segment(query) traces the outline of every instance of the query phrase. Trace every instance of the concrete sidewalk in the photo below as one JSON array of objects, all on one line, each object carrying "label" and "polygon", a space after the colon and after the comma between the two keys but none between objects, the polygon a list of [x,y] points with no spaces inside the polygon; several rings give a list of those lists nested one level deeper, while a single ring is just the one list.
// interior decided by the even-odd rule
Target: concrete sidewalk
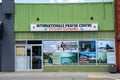
[{"label": "concrete sidewalk", "polygon": [[0,80],[12,80],[16,79],[19,80],[19,78],[21,79],[22,78],[26,78],[21,80],[30,80],[31,80],[35,79],[33,80],[38,80],[39,77],[39,80],[58,80],[58,78],[60,79],[65,78],[62,80],[69,80],[73,78],[76,78],[73,80],[95,80],[93,79],[98,80],[98,79],[103,80],[120,80],[120,73],[116,73],[102,72],[39,72],[33,71],[27,72],[28,71],[24,72],[0,72]]},{"label": "concrete sidewalk", "polygon": [[107,76],[116,77],[120,78],[120,73],[116,73],[102,72],[45,72],[31,71],[24,71],[22,72],[0,72],[0,77],[3,76],[13,76],[11,75],[18,76],[34,76],[32,75],[41,76],[46,76],[44,75],[51,76],[58,76],[56,75],[61,76],[93,76],[91,75],[96,76]]}]

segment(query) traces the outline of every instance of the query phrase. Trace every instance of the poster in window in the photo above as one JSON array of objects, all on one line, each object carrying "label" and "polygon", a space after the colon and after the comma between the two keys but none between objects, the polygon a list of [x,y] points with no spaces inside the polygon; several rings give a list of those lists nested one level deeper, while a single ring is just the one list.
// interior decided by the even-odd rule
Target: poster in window
[{"label": "poster in window", "polygon": [[46,65],[52,65],[53,63],[53,53],[43,53],[43,64]]},{"label": "poster in window", "polygon": [[[115,58],[114,54],[115,56],[114,51],[114,41],[112,40],[98,40],[97,43],[97,63],[101,64],[106,63],[106,64],[112,62],[112,63],[115,62]],[[111,55],[112,52],[112,55],[113,59],[110,59]],[[114,62],[113,60],[114,58]],[[111,60],[112,60],[112,61],[111,62]]]},{"label": "poster in window", "polygon": [[[44,64],[48,65],[52,64],[53,65],[58,65],[62,63],[65,64],[65,59],[66,59],[70,60],[67,62],[70,64],[76,64],[77,62],[78,56],[77,58],[77,54],[76,51],[77,53],[78,51],[78,42],[76,41],[43,41],[43,50],[44,60]],[[66,57],[60,57],[62,56],[66,56],[61,53],[65,53],[63,52],[68,52],[65,54],[70,55],[72,56]],[[76,54],[71,53],[74,52],[75,52],[75,53]]]},{"label": "poster in window", "polygon": [[62,65],[77,65],[78,63],[78,53],[76,52],[63,52],[61,55],[61,59]]},{"label": "poster in window", "polygon": [[[60,50],[60,42],[58,41],[43,41],[43,62],[46,66],[47,65],[60,64],[61,63],[59,59],[60,59],[60,52],[59,54]],[[57,57],[58,59],[59,60],[56,59]]]},{"label": "poster in window", "polygon": [[53,63],[54,65],[58,65],[61,64],[61,54],[58,52],[54,52],[53,55]]},{"label": "poster in window", "polygon": [[43,52],[46,53],[56,52],[60,52],[60,42],[58,41],[43,41]]},{"label": "poster in window", "polygon": [[63,53],[64,52],[78,52],[78,42],[76,41],[61,41],[60,47]]},{"label": "poster in window", "polygon": [[96,63],[96,41],[79,41],[79,64],[88,64],[93,63],[91,64]]},{"label": "poster in window", "polygon": [[107,52],[97,52],[97,63],[99,64],[103,63],[107,63]]},{"label": "poster in window", "polygon": [[107,59],[107,63],[110,64],[115,64],[116,63],[115,58],[115,53],[113,52],[107,52],[107,57],[108,55]]},{"label": "poster in window", "polygon": [[17,46],[16,49],[16,56],[25,56],[25,47],[23,46]]}]

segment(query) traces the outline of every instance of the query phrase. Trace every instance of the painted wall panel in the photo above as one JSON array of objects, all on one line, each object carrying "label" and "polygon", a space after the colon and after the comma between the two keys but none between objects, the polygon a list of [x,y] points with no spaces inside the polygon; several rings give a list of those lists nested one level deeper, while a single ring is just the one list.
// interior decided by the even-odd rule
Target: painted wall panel
[{"label": "painted wall panel", "polygon": [[41,20],[43,23],[44,20],[44,23],[47,23],[48,20],[48,23],[53,23],[55,20],[55,23],[58,22],[58,6],[56,5],[51,5],[49,8],[49,5],[42,5],[42,9],[40,9],[44,12],[43,13],[42,17],[43,16],[43,22],[42,19]]},{"label": "painted wall panel", "polygon": [[108,72],[108,66],[44,66],[44,72],[62,72],[60,71],[65,72]]},{"label": "painted wall panel", "polygon": [[63,40],[76,39],[74,40],[81,39],[109,39],[109,38],[113,39],[114,37],[114,31],[108,31],[104,32],[46,32],[48,33],[44,32],[39,33],[39,32],[34,33],[26,32],[28,33],[24,32],[23,33],[19,32],[15,33],[15,38],[16,40],[20,40],[35,39],[41,39],[54,40],[55,39],[56,40],[60,40],[58,39],[62,40],[63,38]]},{"label": "painted wall panel", "polygon": [[[107,3],[85,3],[69,4],[15,4],[15,31],[30,31],[30,24],[35,23],[98,23],[99,27],[99,30],[114,30],[114,12],[113,8],[114,4],[111,2]],[[93,17],[93,20],[90,20],[90,17]],[[39,21],[36,20],[36,18],[39,18]]]},{"label": "painted wall panel", "polygon": [[73,5],[71,4],[67,4],[69,5],[61,4],[63,5],[59,5],[58,12],[59,10],[58,15],[59,22],[65,23],[64,22],[64,21],[68,21],[68,23],[71,22],[72,24],[73,14],[73,10],[72,12],[73,8]]},{"label": "painted wall panel", "polygon": [[[73,5],[73,23],[81,23],[88,22],[88,14],[87,16],[88,10],[88,6],[85,5],[87,4],[75,4],[77,5]],[[84,16],[83,17],[83,15],[84,15]]]}]

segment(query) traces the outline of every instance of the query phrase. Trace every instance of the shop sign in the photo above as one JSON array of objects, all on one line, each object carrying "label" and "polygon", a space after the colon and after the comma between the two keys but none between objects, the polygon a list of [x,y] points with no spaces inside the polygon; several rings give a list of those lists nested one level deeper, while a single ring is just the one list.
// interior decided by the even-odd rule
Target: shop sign
[{"label": "shop sign", "polygon": [[30,29],[30,31],[98,31],[98,24],[96,23],[94,24],[31,24]]}]

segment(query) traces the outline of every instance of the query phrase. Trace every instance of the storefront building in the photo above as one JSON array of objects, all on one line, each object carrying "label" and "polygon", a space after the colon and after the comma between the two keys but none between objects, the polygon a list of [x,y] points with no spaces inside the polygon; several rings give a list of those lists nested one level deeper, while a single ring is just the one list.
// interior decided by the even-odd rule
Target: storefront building
[{"label": "storefront building", "polygon": [[31,70],[50,71],[72,71],[76,72],[85,71],[108,71],[108,65],[111,64],[116,64],[115,50],[114,29],[114,3],[112,2],[106,2],[102,3],[98,2],[100,3],[78,3],[56,4],[15,4],[15,25],[14,29],[15,35],[15,71],[27,71]]}]

